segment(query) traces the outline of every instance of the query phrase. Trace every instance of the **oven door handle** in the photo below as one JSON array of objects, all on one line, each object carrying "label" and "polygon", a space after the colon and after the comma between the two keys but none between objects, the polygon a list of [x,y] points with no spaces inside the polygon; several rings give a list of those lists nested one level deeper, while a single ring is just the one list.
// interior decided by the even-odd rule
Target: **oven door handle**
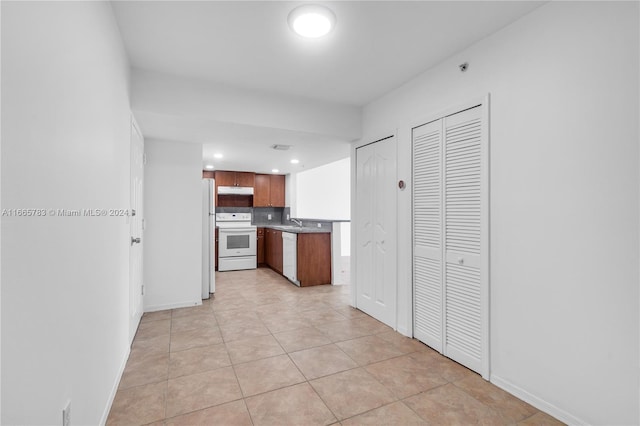
[{"label": "oven door handle", "polygon": [[257,232],[254,230],[224,230],[220,229],[219,233],[222,234],[253,234],[251,233],[255,234]]}]

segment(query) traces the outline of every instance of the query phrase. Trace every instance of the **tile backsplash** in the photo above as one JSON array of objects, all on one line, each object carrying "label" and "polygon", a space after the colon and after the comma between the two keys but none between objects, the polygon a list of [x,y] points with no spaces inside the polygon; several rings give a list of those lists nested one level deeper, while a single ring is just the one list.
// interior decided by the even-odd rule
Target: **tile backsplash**
[{"label": "tile backsplash", "polygon": [[[283,212],[284,208],[272,207],[257,207],[253,208],[249,207],[216,207],[216,213],[253,213],[253,217],[252,224],[282,224]],[[271,214],[271,220],[267,219]]]},{"label": "tile backsplash", "polygon": [[[290,214],[290,208],[288,207],[283,208],[279,207],[257,207],[253,208],[249,207],[216,207],[216,213],[253,213],[253,217],[252,224],[265,225],[271,224],[278,225],[288,225],[296,226],[298,225],[286,218]],[[302,218],[303,227],[322,228],[329,230],[332,230],[332,221],[326,221]],[[269,215],[271,215],[271,220],[268,219]]]},{"label": "tile backsplash", "polygon": [[251,207],[216,207],[216,213],[249,213],[253,212],[254,209]]},{"label": "tile backsplash", "polygon": [[[283,224],[283,208],[273,207],[257,207],[253,209],[253,224]],[[268,219],[269,215],[271,215],[271,220]]]}]

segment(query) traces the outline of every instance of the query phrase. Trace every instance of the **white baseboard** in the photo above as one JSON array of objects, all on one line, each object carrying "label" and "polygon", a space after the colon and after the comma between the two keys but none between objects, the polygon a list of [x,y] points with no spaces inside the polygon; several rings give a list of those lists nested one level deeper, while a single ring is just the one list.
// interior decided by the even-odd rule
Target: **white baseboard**
[{"label": "white baseboard", "polygon": [[121,363],[115,382],[112,387],[111,393],[110,393],[108,401],[100,421],[100,425],[102,426],[106,425],[107,420],[118,389],[123,374],[130,354],[130,348],[131,347],[127,346],[127,350],[125,355]]},{"label": "white baseboard", "polygon": [[558,407],[540,398],[517,386],[495,375],[491,375],[490,382],[513,395],[528,403],[538,409],[545,412],[559,420],[569,425],[587,425],[588,423],[578,418]]},{"label": "white baseboard", "polygon": [[191,302],[182,302],[160,305],[152,305],[144,307],[144,312],[152,312],[173,309],[198,306],[202,305],[202,300],[198,300],[197,302],[189,301]]},{"label": "white baseboard", "polygon": [[413,337],[409,332],[408,328],[406,327],[398,327],[396,331],[401,334],[407,337]]}]

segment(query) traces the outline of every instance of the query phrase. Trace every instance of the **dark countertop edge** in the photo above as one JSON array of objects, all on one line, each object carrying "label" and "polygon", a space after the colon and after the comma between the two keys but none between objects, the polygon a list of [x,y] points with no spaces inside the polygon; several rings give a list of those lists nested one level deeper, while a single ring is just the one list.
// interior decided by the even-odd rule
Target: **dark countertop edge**
[{"label": "dark countertop edge", "polygon": [[305,218],[294,218],[303,221],[323,222],[349,222],[352,220],[348,219],[323,219]]},{"label": "dark countertop edge", "polygon": [[303,233],[331,233],[331,229],[321,228],[314,228],[310,227],[304,228],[306,227],[291,229],[292,228],[282,229],[287,226],[285,225],[269,224],[265,225],[259,224],[254,225],[260,228],[267,228],[279,230],[283,232],[296,233],[296,234]]}]

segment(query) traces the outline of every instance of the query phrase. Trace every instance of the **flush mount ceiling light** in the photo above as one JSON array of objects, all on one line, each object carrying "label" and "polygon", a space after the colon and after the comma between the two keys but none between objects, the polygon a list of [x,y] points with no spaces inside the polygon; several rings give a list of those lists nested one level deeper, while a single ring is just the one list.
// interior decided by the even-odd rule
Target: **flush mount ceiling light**
[{"label": "flush mount ceiling light", "polygon": [[208,163],[205,167],[205,169],[211,170],[214,169],[214,166],[209,164]]},{"label": "flush mount ceiling light", "polygon": [[300,161],[296,159],[292,159],[289,161],[293,164],[298,164],[299,162]]},{"label": "flush mount ceiling light", "polygon": [[325,6],[309,4],[300,6],[291,11],[288,17],[288,22],[291,29],[296,33],[303,37],[310,38],[319,38],[329,33],[335,25],[336,21],[335,14]]},{"label": "flush mount ceiling light", "polygon": [[280,171],[277,169],[272,169],[272,173],[277,173]]},{"label": "flush mount ceiling light", "polygon": [[219,158],[223,158],[223,154],[219,153],[215,153],[217,154],[214,154],[214,158],[221,159]]}]

